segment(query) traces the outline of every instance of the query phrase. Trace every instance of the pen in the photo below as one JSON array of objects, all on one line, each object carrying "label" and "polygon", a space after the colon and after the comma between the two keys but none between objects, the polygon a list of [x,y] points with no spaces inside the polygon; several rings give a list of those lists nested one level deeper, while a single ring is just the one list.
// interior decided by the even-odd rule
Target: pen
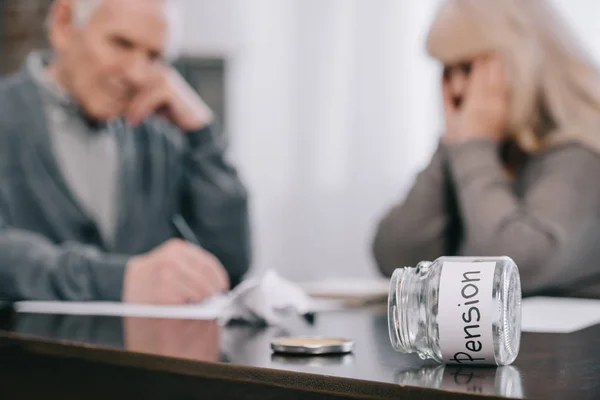
[{"label": "pen", "polygon": [[188,242],[196,245],[202,247],[197,237],[185,220],[180,214],[176,214],[176,215],[172,217],[172,222],[176,230],[182,238],[184,240]]}]

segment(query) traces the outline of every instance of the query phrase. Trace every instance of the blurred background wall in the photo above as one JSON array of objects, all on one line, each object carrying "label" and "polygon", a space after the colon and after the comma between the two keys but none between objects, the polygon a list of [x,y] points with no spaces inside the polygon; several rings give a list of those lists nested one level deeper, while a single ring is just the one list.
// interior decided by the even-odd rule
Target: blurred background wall
[{"label": "blurred background wall", "polygon": [[44,22],[50,2],[46,0],[0,0],[0,75],[13,71],[18,68],[29,51],[33,48],[45,47],[47,43],[44,26]]},{"label": "blurred background wall", "polygon": [[[370,242],[376,222],[388,206],[402,198],[419,169],[423,167],[434,148],[443,124],[438,94],[439,68],[424,52],[424,38],[438,0],[180,0],[184,11],[183,57],[176,65],[221,117],[223,128],[231,143],[231,156],[251,190],[255,239],[255,272],[271,268],[295,280],[346,275],[363,277],[376,276],[370,254]],[[0,72],[14,71],[30,49],[46,45],[42,26],[49,0],[0,0]],[[596,0],[553,0],[563,11],[596,59],[600,61],[600,3]]]},{"label": "blurred background wall", "polygon": [[433,148],[440,121],[439,109],[436,105],[437,71],[435,64],[426,58],[422,49],[423,38],[436,1],[281,0],[216,1],[188,1],[184,51],[188,54],[224,54],[227,66],[228,130],[232,138],[232,154],[252,190],[256,249],[255,270],[275,268],[288,277],[300,280],[308,276],[375,275],[368,251],[375,222],[386,206],[399,198]]}]

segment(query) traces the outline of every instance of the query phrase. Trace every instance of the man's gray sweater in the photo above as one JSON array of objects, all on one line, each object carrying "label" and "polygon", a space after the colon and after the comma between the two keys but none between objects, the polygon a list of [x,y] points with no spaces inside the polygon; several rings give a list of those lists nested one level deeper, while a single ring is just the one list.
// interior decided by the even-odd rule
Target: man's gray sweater
[{"label": "man's gray sweater", "polygon": [[147,252],[178,234],[170,221],[175,214],[181,214],[196,234],[204,248],[212,253],[223,263],[234,283],[239,281],[250,265],[250,242],[247,194],[234,169],[224,158],[226,147],[222,137],[209,128],[184,134],[159,118],[150,118],[133,130],[119,120],[110,122],[111,131],[118,138],[119,154],[119,171],[116,195],[115,226],[112,241],[105,240],[98,222],[72,190],[60,167],[49,130],[40,88],[35,82],[30,71],[24,70],[0,81],[0,300],[120,300],[124,273],[129,257]]}]

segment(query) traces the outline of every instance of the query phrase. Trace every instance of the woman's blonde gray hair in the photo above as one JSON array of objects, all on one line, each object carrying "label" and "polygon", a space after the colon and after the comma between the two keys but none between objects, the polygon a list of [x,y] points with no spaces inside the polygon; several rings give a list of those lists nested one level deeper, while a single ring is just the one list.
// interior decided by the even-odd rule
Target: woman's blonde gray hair
[{"label": "woman's blonde gray hair", "polygon": [[595,64],[584,50],[556,9],[546,0],[447,0],[440,6],[426,41],[429,54],[447,64],[468,60],[481,53],[498,52],[505,60],[510,80],[511,98],[510,133],[523,149],[530,152],[539,151],[562,142],[579,141],[600,151],[600,74]]}]

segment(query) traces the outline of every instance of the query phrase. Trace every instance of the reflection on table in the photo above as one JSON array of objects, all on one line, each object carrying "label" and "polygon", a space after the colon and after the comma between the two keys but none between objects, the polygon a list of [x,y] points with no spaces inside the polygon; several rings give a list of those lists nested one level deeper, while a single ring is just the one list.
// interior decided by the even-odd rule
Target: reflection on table
[{"label": "reflection on table", "polygon": [[[211,321],[204,321],[75,316],[15,314],[11,321],[0,328],[9,334],[20,338],[36,337],[47,340],[123,349],[133,353],[142,353],[211,363],[217,361],[237,366],[266,368],[283,372],[299,372],[315,374],[321,377],[335,377],[356,379],[362,382],[378,382],[396,387],[407,386],[442,389],[448,391],[519,398],[525,397],[559,399],[566,398],[600,398],[600,382],[597,377],[600,366],[600,325],[568,335],[524,334],[521,343],[521,352],[514,365],[500,368],[464,368],[438,365],[431,361],[420,360],[419,356],[394,353],[389,341],[385,307],[378,308],[319,314],[312,320],[297,318],[286,321],[283,327],[265,327],[240,324],[222,327]],[[341,356],[313,356],[303,357],[274,354],[269,345],[274,338],[305,335],[350,338],[355,344],[354,353]],[[206,365],[201,368],[223,370],[223,365],[216,366]]]},{"label": "reflection on table", "polygon": [[396,372],[396,382],[403,385],[435,388],[444,390],[464,392],[476,394],[493,395],[514,398],[524,398],[521,374],[515,366],[491,367],[483,367],[473,368],[457,366],[442,366],[432,366]]},{"label": "reflection on table", "polygon": [[216,321],[139,318],[124,318],[123,323],[124,348],[130,351],[164,356],[202,361],[220,361],[220,340],[219,327]]}]

